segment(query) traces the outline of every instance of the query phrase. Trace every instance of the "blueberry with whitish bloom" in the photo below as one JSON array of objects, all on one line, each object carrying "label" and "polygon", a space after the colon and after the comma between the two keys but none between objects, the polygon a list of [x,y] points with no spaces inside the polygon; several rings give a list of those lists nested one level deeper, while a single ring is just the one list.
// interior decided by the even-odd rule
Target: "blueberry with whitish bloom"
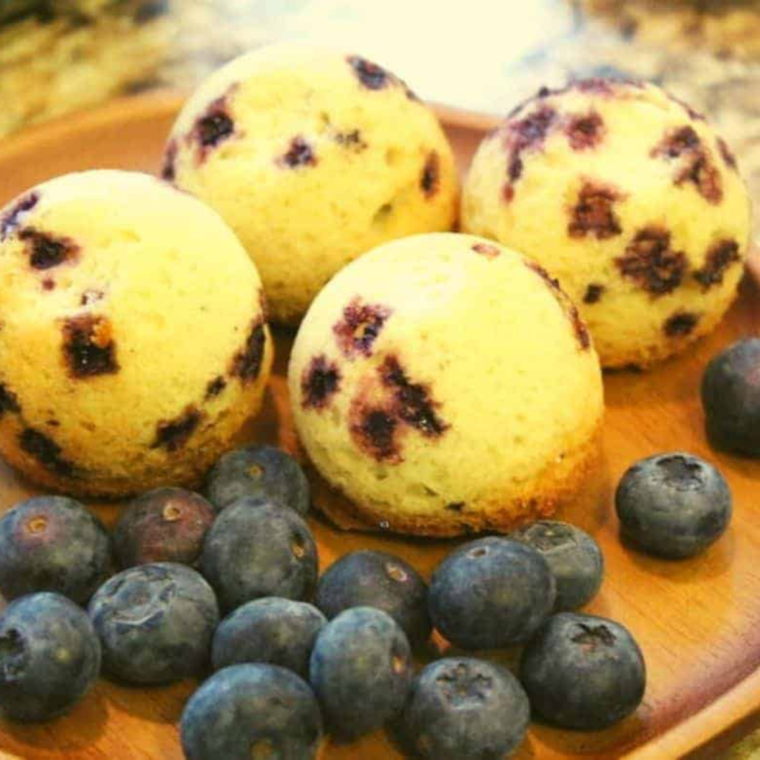
[{"label": "blueberry with whitish bloom", "polygon": [[498,664],[473,658],[456,657],[441,659],[426,666],[414,680],[403,715],[403,730],[405,737],[420,755],[437,760],[461,760],[487,758],[502,758],[513,752],[524,740],[530,717],[530,705],[523,688],[510,672]]},{"label": "blueberry with whitish bloom", "polygon": [[331,565],[319,579],[314,602],[330,620],[346,609],[358,606],[371,606],[382,610],[390,615],[402,628],[413,645],[424,643],[430,635],[431,625],[427,607],[427,585],[417,571],[403,560],[389,553],[378,551],[363,550],[346,554]]},{"label": "blueberry with whitish bloom", "polygon": [[11,603],[0,616],[0,707],[5,716],[14,720],[33,722],[48,720],[66,712],[80,700],[94,684],[99,674],[101,655],[100,645],[87,614],[69,599],[57,593],[41,592],[24,596]]},{"label": "blueberry with whitish bloom", "polygon": [[428,597],[429,610],[434,627],[453,644],[467,650],[499,648],[527,641],[552,612],[556,596],[555,581],[546,559],[530,546],[506,538],[488,537],[464,544],[443,560],[433,572]]},{"label": "blueberry with whitish bloom", "polygon": [[738,341],[713,358],[706,368],[701,385],[701,397],[706,419],[706,430],[711,444],[716,448],[755,457],[760,456],[760,338],[749,338]]},{"label": "blueberry with whitish bloom", "polygon": [[695,456],[680,451],[648,457],[637,462],[623,476],[616,491],[615,502],[622,535],[639,548],[654,555],[675,559],[690,557],[700,553],[717,540],[726,531],[732,515],[732,498],[728,483],[716,467]]},{"label": "blueberry with whitish bloom", "polygon": [[236,609],[221,622],[214,635],[212,646],[213,667],[217,670],[230,665],[248,662],[258,662],[274,664],[291,670],[308,679],[309,659],[317,636],[327,622],[325,616],[315,607],[307,603],[274,597],[268,597],[249,602]]},{"label": "blueberry with whitish bloom", "polygon": [[112,550],[110,537],[100,520],[81,504],[73,499],[57,496],[41,496],[27,499],[4,514],[0,520],[0,592],[9,600],[32,592],[45,591],[58,592],[80,604],[85,604],[97,587],[108,577],[112,563]]},{"label": "blueberry with whitish bloom", "polygon": [[216,672],[191,696],[182,714],[180,729],[183,751],[187,760],[248,760],[259,758],[281,758],[285,760],[310,760],[315,757],[322,737],[322,721],[317,701],[307,683],[291,671],[270,664],[241,664],[227,667]]},{"label": "blueberry with whitish bloom", "polygon": [[316,585],[318,565],[317,547],[309,527],[295,511],[283,508],[277,504],[264,504],[251,508],[248,499],[242,499],[221,512],[206,537],[200,565],[201,571],[215,589],[222,609],[229,611],[251,600],[269,596],[275,596],[297,600],[310,599]]},{"label": "blueberry with whitish bloom", "polygon": [[128,568],[110,579],[93,595],[88,608],[88,613],[102,644],[104,673],[129,683],[142,684],[166,683],[200,675],[208,664],[212,637],[219,620],[218,606],[213,590],[200,574],[191,568],[175,563],[151,563]]},{"label": "blueberry with whitish bloom", "polygon": [[554,607],[555,611],[579,609],[593,598],[601,586],[604,570],[604,562],[602,553],[596,541],[584,531],[577,527],[563,522],[547,520],[540,520],[526,527],[511,533],[509,537],[532,547],[544,556],[555,579],[557,593]]},{"label": "blueberry with whitish bloom", "polygon": [[207,477],[206,490],[209,499],[217,510],[222,510],[245,496],[283,505],[294,510],[303,517],[307,514],[310,504],[310,490],[308,481],[301,467],[295,459],[280,449],[269,446],[252,446],[230,452],[221,457]]},{"label": "blueberry with whitish bloom", "polygon": [[324,627],[317,638],[310,660],[310,681],[319,701],[326,724],[331,732],[345,738],[354,738],[378,729],[401,712],[407,696],[412,676],[409,642],[403,631],[391,617],[382,611],[368,607],[356,607],[344,611]]},{"label": "blueberry with whitish bloom", "polygon": [[533,710],[547,721],[564,728],[595,730],[610,726],[632,713],[642,701],[646,683],[646,668],[640,648],[628,630],[620,624],[605,618],[582,614],[564,612],[552,616],[525,649],[520,662],[520,680],[528,695]]}]

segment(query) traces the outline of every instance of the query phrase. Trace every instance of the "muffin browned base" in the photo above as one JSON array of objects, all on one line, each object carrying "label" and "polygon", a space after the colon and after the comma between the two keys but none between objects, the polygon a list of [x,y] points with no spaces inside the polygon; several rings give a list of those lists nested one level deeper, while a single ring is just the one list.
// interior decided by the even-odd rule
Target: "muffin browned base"
[{"label": "muffin browned base", "polygon": [[352,501],[325,481],[310,462],[307,466],[313,489],[313,505],[340,529],[434,537],[452,537],[483,532],[507,533],[523,525],[552,516],[560,509],[576,500],[602,461],[602,426],[601,421],[587,442],[547,469],[543,475],[520,492],[503,493],[477,505],[477,511],[472,508],[458,513],[443,509],[435,517],[390,515],[374,505],[360,504]]}]

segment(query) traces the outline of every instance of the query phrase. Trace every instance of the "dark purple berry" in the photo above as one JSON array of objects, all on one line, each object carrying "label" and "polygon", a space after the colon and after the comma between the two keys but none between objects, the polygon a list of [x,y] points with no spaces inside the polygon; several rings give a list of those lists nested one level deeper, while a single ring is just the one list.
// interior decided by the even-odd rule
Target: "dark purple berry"
[{"label": "dark purple berry", "polygon": [[121,568],[156,562],[175,562],[194,566],[200,556],[205,536],[215,517],[215,512],[211,504],[199,494],[179,488],[166,487],[154,490],[135,499],[122,513],[114,533],[114,549]]}]

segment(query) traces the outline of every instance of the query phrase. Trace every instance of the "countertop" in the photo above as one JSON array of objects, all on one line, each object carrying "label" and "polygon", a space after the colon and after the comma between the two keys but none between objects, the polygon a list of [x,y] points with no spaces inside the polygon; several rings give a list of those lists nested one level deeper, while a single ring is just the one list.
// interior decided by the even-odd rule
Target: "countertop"
[{"label": "countertop", "polygon": [[543,85],[560,86],[569,78],[607,73],[656,81],[709,116],[735,150],[754,199],[760,196],[760,3],[749,0],[538,0],[522,4],[512,0],[468,0],[463,4],[421,0],[143,0],[0,0],[0,136],[63,113],[92,106],[115,96],[164,86],[188,91],[210,71],[238,53],[274,40],[291,39],[357,50],[399,72],[425,99],[480,112],[502,114]]},{"label": "countertop", "polygon": [[[385,0],[379,3],[360,0],[0,0],[0,137],[65,113],[94,106],[114,97],[164,87],[186,91],[223,62],[248,49],[279,39],[292,39],[356,50],[398,71],[422,97],[435,102],[489,114],[502,114],[544,84],[555,87],[574,77],[609,74],[654,80],[708,115],[734,149],[754,200],[760,199],[760,3],[749,0],[537,0],[469,0],[463,3],[442,3],[437,0]],[[760,730],[732,749],[726,758],[760,757]]]}]

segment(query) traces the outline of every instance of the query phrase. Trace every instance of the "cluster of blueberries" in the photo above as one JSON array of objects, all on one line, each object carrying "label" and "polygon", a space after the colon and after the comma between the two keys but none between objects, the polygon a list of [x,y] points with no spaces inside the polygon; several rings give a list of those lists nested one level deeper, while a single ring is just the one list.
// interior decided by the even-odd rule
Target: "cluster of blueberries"
[{"label": "cluster of blueberries", "polygon": [[[0,518],[0,592],[11,602],[0,617],[0,708],[11,720],[42,721],[63,713],[83,697],[100,673],[131,684],[162,684],[215,671],[188,700],[181,721],[182,745],[187,758],[313,757],[325,731],[349,740],[388,724],[409,750],[433,758],[501,757],[513,751],[524,739],[531,713],[557,726],[585,730],[605,728],[633,712],[643,698],[646,678],[643,656],[631,633],[613,620],[575,612],[598,593],[605,563],[597,543],[581,529],[558,521],[539,521],[506,537],[488,537],[463,544],[437,565],[429,586],[406,561],[382,551],[359,551],[342,556],[319,578],[317,548],[304,518],[311,504],[308,482],[296,460],[272,447],[249,447],[224,455],[209,475],[205,497],[179,488],[162,488],[139,497],[125,509],[112,535],[89,510],[70,498],[46,496],[23,501]],[[692,557],[723,534],[731,517],[731,493],[722,475],[704,460],[679,452],[642,459],[625,473],[615,495],[623,539],[648,553],[671,558]],[[467,652],[523,645],[518,677],[488,659],[454,655],[435,660],[414,676],[411,652],[424,654],[434,628],[454,646]],[[706,382],[723,366],[712,364]],[[752,349],[760,357],[760,340]]]}]

